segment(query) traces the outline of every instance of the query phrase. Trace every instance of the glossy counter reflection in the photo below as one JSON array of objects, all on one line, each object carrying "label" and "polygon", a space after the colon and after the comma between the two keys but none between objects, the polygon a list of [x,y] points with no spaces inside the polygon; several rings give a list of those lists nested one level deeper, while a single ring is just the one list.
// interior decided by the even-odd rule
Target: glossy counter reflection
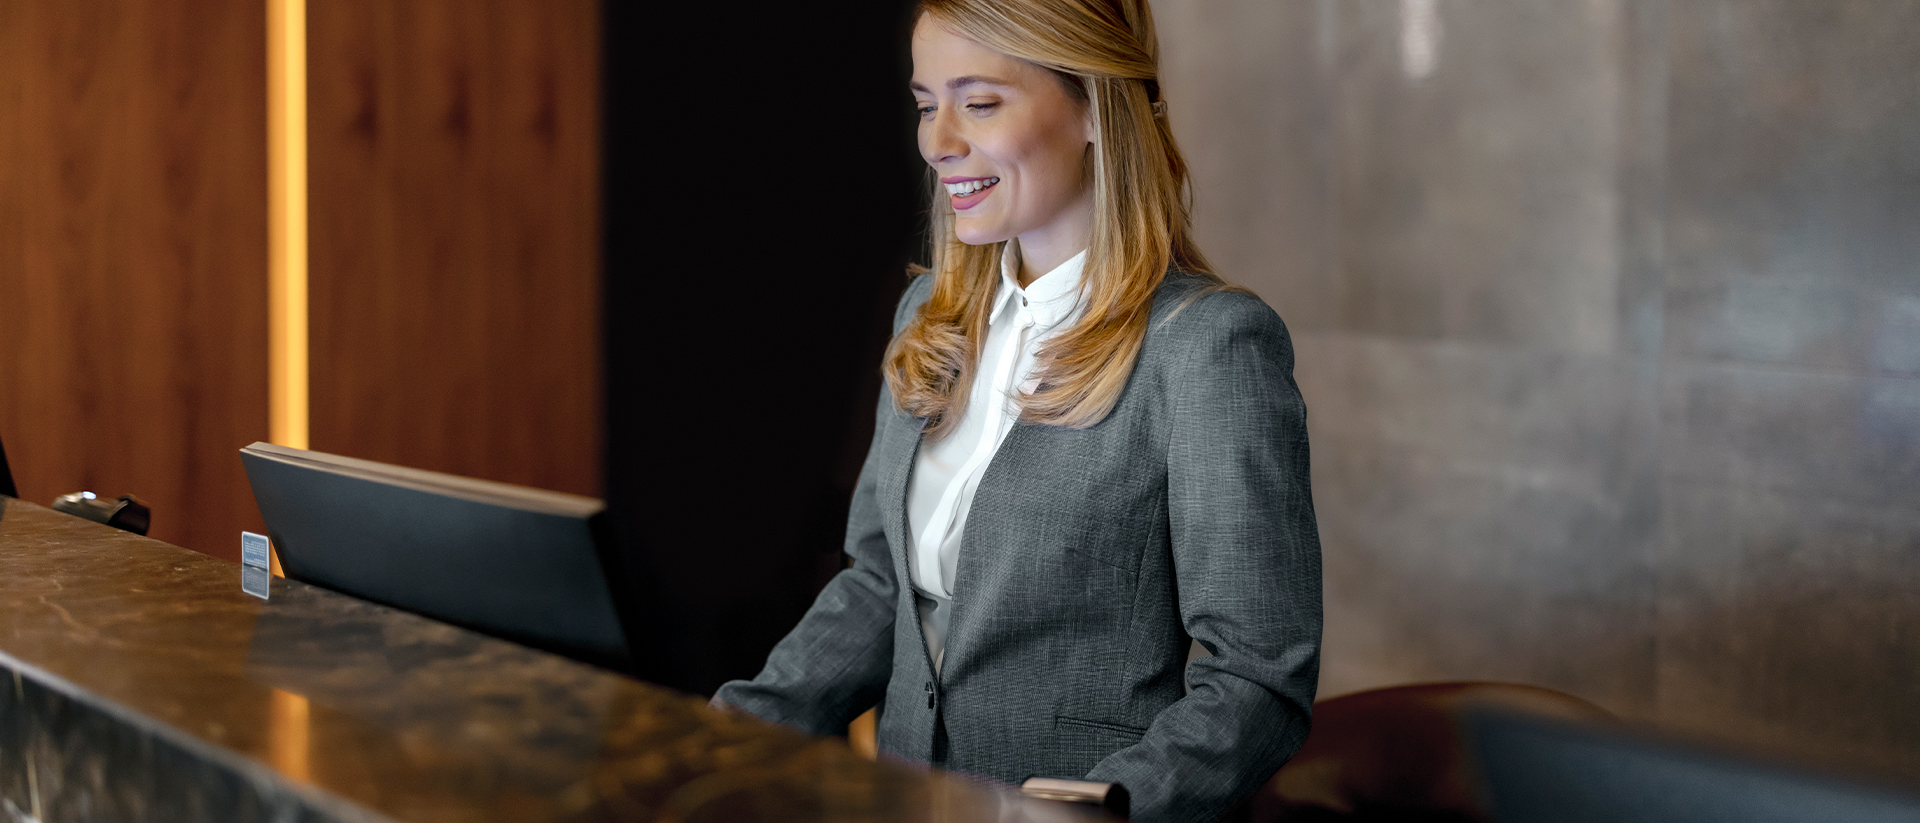
[{"label": "glossy counter reflection", "polygon": [[648,820],[1068,820],[1066,807],[1026,803],[954,776],[863,760],[838,739],[814,738],[706,709],[703,701],[518,646],[284,579],[275,579],[270,602],[247,596],[239,588],[239,566],[13,500],[0,500],[0,702],[0,807],[14,819],[65,820],[537,821]]}]

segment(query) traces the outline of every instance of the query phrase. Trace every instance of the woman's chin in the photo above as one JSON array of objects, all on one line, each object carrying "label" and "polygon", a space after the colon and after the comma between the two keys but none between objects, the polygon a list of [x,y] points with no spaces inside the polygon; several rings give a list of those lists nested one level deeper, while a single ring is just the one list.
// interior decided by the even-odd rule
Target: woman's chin
[{"label": "woman's chin", "polygon": [[1007,240],[1011,236],[1006,233],[982,226],[978,227],[966,225],[974,220],[963,219],[956,221],[955,236],[961,243],[968,245],[986,245]]}]

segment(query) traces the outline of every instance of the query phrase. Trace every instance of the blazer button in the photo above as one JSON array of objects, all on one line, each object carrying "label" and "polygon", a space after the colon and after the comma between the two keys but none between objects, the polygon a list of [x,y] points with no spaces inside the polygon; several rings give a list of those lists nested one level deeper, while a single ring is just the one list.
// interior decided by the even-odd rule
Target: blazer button
[{"label": "blazer button", "polygon": [[929,709],[934,708],[936,700],[933,683],[930,680],[925,682],[924,687],[927,694],[927,704]]}]

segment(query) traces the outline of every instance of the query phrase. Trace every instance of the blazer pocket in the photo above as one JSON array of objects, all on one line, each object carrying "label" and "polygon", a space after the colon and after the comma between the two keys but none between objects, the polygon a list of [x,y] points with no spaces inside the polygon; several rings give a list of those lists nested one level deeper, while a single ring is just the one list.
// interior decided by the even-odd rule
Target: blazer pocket
[{"label": "blazer pocket", "polygon": [[1119,724],[1056,715],[1052,733],[1036,754],[1033,776],[1081,779],[1103,760],[1114,753],[1137,744],[1146,730]]},{"label": "blazer pocket", "polygon": [[1114,558],[1103,556],[1098,551],[1069,546],[1065,548],[1066,553],[1076,556],[1124,573],[1130,578],[1137,577],[1138,569],[1125,565]]},{"label": "blazer pocket", "polygon": [[1099,737],[1105,737],[1123,741],[1128,745],[1137,742],[1144,737],[1147,729],[1120,724],[1083,719],[1066,716],[1055,716],[1056,728],[1065,731],[1081,731]]}]

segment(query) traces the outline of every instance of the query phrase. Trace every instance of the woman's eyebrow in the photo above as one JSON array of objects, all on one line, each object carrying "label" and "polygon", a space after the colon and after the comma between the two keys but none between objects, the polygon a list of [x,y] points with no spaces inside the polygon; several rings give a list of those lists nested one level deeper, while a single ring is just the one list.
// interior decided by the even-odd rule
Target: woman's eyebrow
[{"label": "woman's eyebrow", "polygon": [[[1010,81],[988,76],[976,76],[969,75],[954,78],[946,82],[945,86],[950,90],[957,90],[966,86],[979,84],[984,85],[1011,86]],[[910,90],[926,93],[930,92],[928,88],[919,82],[910,82]]]}]

